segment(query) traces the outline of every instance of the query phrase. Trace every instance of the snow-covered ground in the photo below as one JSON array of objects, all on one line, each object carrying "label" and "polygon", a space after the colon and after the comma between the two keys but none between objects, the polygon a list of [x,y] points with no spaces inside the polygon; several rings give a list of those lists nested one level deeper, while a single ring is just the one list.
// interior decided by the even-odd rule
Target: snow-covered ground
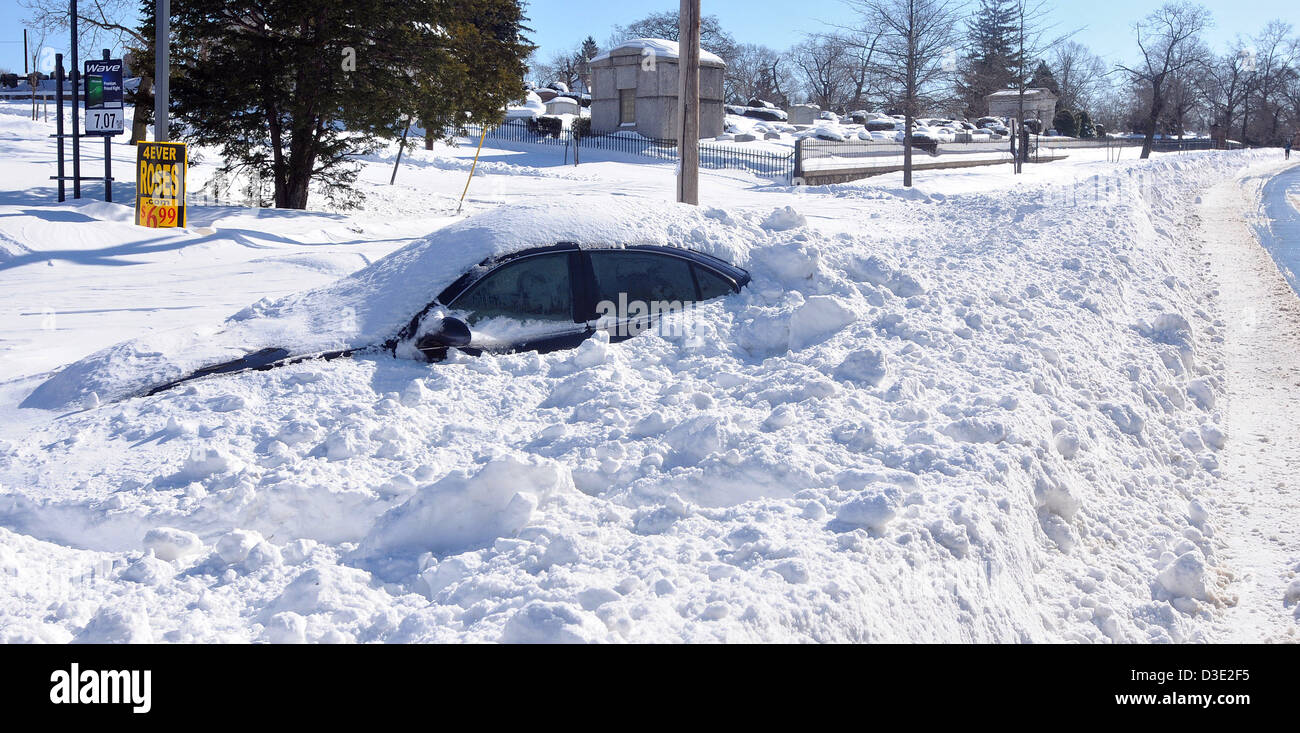
[{"label": "snow-covered ground", "polygon": [[[739,172],[703,173],[699,211],[673,206],[673,166],[617,160],[563,167],[551,150],[485,148],[463,215],[454,214],[472,148],[409,151],[393,187],[387,185],[395,150],[367,161],[361,180],[369,201],[359,212],[286,212],[227,205],[194,207],[187,231],[134,228],[128,207],[88,201],[53,204],[48,126],[26,121],[18,104],[0,107],[0,639],[11,641],[789,641],[1199,641],[1294,638],[1296,538],[1284,528],[1296,497],[1272,487],[1296,471],[1293,455],[1272,450],[1296,431],[1282,418],[1255,426],[1243,405],[1269,402],[1242,360],[1236,307],[1252,298],[1295,321],[1294,293],[1237,277],[1224,284],[1224,237],[1269,275],[1247,228],[1210,230],[1206,212],[1237,211],[1278,163],[1276,153],[1196,153],[1110,163],[1088,150],[1016,177],[1003,167],[918,174],[915,190],[902,189],[898,174],[832,187],[788,188]],[[614,346],[594,339],[573,352],[460,358],[441,366],[372,355],[206,379],[151,397],[53,410],[16,407],[59,369],[116,343],[169,329],[206,334],[252,302],[324,286],[461,219],[521,208],[559,231],[611,206],[610,196],[626,200],[676,244],[727,253],[754,276],[745,293],[707,305],[694,331],[683,336],[647,334]],[[1278,391],[1295,376],[1253,359]],[[212,171],[204,162],[193,169],[195,189]],[[130,171],[129,147],[114,164]]]}]

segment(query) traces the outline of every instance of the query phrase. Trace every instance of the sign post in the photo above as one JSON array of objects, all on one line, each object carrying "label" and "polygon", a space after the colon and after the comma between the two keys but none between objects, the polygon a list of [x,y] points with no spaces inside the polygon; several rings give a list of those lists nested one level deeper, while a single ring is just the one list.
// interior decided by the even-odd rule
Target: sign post
[{"label": "sign post", "polygon": [[58,202],[62,203],[66,201],[64,137],[63,110],[64,69],[63,54],[55,54],[56,106],[56,127],[57,153],[57,176]]},{"label": "sign post", "polygon": [[186,227],[186,208],[185,204],[187,164],[186,143],[138,141],[137,146],[137,163],[136,168],[137,190],[135,224],[156,228]]},{"label": "sign post", "polygon": [[71,49],[72,99],[71,116],[72,132],[73,199],[80,199],[80,126],[78,115],[80,105],[79,94],[80,81],[79,76],[78,49],[78,23],[77,0],[70,0]]},{"label": "sign post", "polygon": [[111,149],[111,137],[124,133],[123,76],[123,63],[121,59],[109,59],[109,49],[104,49],[102,60],[86,61],[84,66],[85,130],[87,136],[102,136],[104,140],[104,168],[105,201],[112,201]]},{"label": "sign post", "polygon": [[161,142],[169,141],[169,72],[170,0],[157,0],[155,22],[155,67],[154,82],[155,104],[155,140]]}]

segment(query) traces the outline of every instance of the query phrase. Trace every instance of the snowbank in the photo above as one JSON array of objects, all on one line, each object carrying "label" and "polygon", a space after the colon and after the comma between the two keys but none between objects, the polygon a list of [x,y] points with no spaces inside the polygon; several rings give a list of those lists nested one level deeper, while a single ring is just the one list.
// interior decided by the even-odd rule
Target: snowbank
[{"label": "snowbank", "polygon": [[[319,347],[310,317],[354,307],[350,339],[389,334],[440,289],[437,281],[504,249],[561,240],[671,243],[699,248],[746,266],[754,280],[744,293],[708,304],[690,329],[564,352],[456,359],[436,366],[376,355],[203,380],[182,389],[65,416],[0,449],[0,561],[31,591],[6,600],[9,639],[146,639],[173,641],[1200,641],[1231,595],[1218,553],[1216,488],[1224,439],[1218,350],[1224,327],[1193,236],[1190,204],[1206,185],[1231,175],[1254,154],[1208,152],[1090,169],[1047,186],[953,196],[938,182],[910,192],[883,184],[763,192],[764,205],[692,210],[587,195],[459,223],[326,288],[248,309],[225,326]],[[101,560],[109,569],[71,601],[34,578]]]}]

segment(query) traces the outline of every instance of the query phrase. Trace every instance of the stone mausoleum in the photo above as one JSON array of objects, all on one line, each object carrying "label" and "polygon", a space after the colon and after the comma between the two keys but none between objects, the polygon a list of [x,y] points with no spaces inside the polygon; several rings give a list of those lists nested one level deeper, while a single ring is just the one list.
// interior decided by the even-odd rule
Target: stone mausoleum
[{"label": "stone mausoleum", "polygon": [[[1050,127],[1055,117],[1057,96],[1046,88],[1026,88],[1024,96],[1024,118],[1041,120],[1046,127]],[[1018,118],[1019,114],[1018,90],[1001,90],[986,96],[990,116],[1008,118]]]},{"label": "stone mausoleum", "polygon": [[[634,131],[653,139],[677,140],[679,46],[675,41],[641,38],[625,42],[593,58],[590,63],[592,79],[591,129],[594,134],[605,134],[622,131]],[[702,51],[700,62],[700,138],[714,137],[723,133],[723,79],[725,64],[717,55]]]}]

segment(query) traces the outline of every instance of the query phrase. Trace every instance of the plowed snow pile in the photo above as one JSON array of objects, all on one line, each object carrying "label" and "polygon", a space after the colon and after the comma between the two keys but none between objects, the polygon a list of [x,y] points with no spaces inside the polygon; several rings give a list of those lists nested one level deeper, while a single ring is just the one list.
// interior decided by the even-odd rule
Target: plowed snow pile
[{"label": "plowed snow pile", "polygon": [[[1195,641],[1231,600],[1217,559],[1212,489],[1224,440],[1214,365],[1223,338],[1188,219],[1198,192],[1254,158],[1213,152],[1108,168],[1106,174],[1040,191],[943,196],[876,187],[837,186],[782,197],[782,207],[705,209],[695,225],[665,227],[678,245],[731,253],[754,277],[743,294],[711,303],[680,333],[646,334],[615,346],[594,338],[573,352],[456,359],[440,366],[374,355],[201,380],[175,390],[51,417],[0,449],[0,627],[8,641],[663,641],[668,640]],[[810,226],[799,200],[844,204],[828,227]]]}]

